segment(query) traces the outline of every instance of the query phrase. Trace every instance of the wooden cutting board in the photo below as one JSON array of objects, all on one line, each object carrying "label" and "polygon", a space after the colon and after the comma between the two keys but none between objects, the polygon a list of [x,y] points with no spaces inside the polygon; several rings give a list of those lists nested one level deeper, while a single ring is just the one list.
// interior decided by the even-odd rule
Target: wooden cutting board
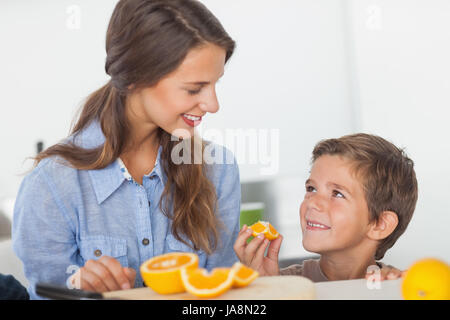
[{"label": "wooden cutting board", "polygon": [[[242,288],[231,289],[214,299],[229,300],[292,300],[315,299],[315,287],[313,282],[306,278],[298,276],[273,276],[271,277],[259,277],[246,287]],[[159,294],[149,288],[144,287],[135,289],[109,292],[103,294],[105,298],[117,298],[131,300],[195,300],[199,298],[187,292],[178,294],[164,295]]]}]

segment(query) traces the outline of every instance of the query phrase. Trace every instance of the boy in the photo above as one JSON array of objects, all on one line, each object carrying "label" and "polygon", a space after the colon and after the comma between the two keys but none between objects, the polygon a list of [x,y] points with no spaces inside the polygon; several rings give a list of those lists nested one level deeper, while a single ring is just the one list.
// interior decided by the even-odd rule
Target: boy
[{"label": "boy", "polygon": [[412,162],[403,151],[381,137],[365,134],[354,134],[335,139],[321,141],[314,148],[310,175],[305,184],[306,194],[300,208],[300,219],[303,236],[303,245],[306,250],[320,254],[320,260],[305,260],[302,265],[293,265],[280,270],[278,266],[278,254],[282,240],[282,236],[271,242],[266,258],[264,252],[270,242],[259,236],[246,243],[252,232],[245,225],[240,232],[234,246],[234,250],[241,261],[256,270],[262,275],[300,275],[308,278],[315,282],[363,278],[368,275],[368,267],[376,264],[382,268],[382,279],[401,277],[400,271],[377,262],[405,231],[414,211],[418,195],[417,182]]}]

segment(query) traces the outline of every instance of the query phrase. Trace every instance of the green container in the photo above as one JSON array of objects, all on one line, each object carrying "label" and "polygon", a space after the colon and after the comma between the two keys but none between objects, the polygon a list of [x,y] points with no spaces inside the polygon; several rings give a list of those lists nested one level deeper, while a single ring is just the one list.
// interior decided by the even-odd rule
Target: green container
[{"label": "green container", "polygon": [[240,218],[240,229],[242,229],[242,227],[245,223],[248,227],[249,226],[259,221],[259,220],[263,220],[265,206],[264,203],[260,202],[253,202],[251,203],[242,203],[241,205]]}]

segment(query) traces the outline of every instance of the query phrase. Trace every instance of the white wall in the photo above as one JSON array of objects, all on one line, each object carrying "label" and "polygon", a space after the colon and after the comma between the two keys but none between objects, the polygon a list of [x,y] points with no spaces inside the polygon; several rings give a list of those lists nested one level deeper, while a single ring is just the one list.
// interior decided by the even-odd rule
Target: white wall
[{"label": "white wall", "polygon": [[[206,116],[202,130],[219,129],[279,129],[280,140],[279,175],[301,174],[307,170],[312,147],[321,138],[342,135],[352,129],[346,73],[341,4],[336,0],[308,1],[286,0],[276,3],[265,0],[228,1],[204,0],[205,4],[214,12],[237,43],[237,50],[217,88],[222,109],[218,114]],[[15,196],[23,176],[18,175],[30,168],[31,162],[23,162],[25,158],[34,154],[36,141],[43,140],[47,147],[67,135],[75,112],[85,97],[108,79],[104,71],[106,28],[116,1],[112,0],[67,0],[15,1],[0,2],[0,36],[2,40],[0,54],[0,94],[2,98],[0,124],[0,147],[2,154],[0,176],[0,198]],[[241,163],[242,181],[261,179],[261,168],[267,165]],[[75,11],[69,11],[74,4],[80,11],[80,29],[73,29]]]},{"label": "white wall", "polygon": [[[277,2],[266,0],[233,0],[225,2],[214,0],[202,1],[216,14],[227,30],[237,41],[237,51],[227,68],[226,75],[220,83],[218,88],[223,110],[209,118],[204,127],[232,128],[280,129],[279,176],[302,175],[308,170],[311,151],[317,140],[332,136],[338,136],[350,131],[353,127],[347,74],[343,16],[340,2],[333,0],[312,1],[286,0]],[[243,181],[261,179],[261,169],[267,166],[241,164],[241,173]]]},{"label": "white wall", "polygon": [[354,41],[352,55],[353,67],[351,76],[357,80],[358,90],[354,92],[354,99],[360,107],[360,130],[378,134],[403,147],[414,161],[419,187],[419,198],[416,211],[408,229],[386,256],[386,262],[405,268],[415,260],[428,256],[434,256],[450,262],[450,241],[447,229],[450,225],[450,144],[449,140],[450,136],[450,0],[354,0],[348,2],[348,12],[350,19],[350,31]]},{"label": "white wall", "polygon": [[[35,1],[29,0],[15,1],[9,0],[0,2],[0,68],[1,72],[0,83],[1,108],[0,125],[0,149],[2,153],[0,176],[0,198],[15,196],[22,178],[21,174],[30,168],[32,161],[24,162],[25,158],[35,155],[35,145],[38,140],[43,140],[48,147],[68,135],[71,122],[80,103],[89,93],[98,87],[107,79],[104,69],[105,52],[104,45],[107,23],[112,11],[112,1],[81,1],[49,0]],[[66,27],[70,15],[65,12],[74,2],[86,7],[81,13],[82,29],[72,30]]]}]

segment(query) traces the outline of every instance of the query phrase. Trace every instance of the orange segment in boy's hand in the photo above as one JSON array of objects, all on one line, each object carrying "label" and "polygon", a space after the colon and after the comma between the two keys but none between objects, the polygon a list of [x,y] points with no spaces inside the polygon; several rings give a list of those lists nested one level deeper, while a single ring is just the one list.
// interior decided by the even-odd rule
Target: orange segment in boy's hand
[{"label": "orange segment in boy's hand", "polygon": [[235,275],[238,269],[233,267],[234,268],[214,268],[209,274],[206,269],[201,268],[193,269],[181,269],[181,277],[185,290],[200,298],[212,298],[220,295],[230,289],[234,282]]},{"label": "orange segment in boy's hand", "polygon": [[259,235],[259,234],[263,234],[268,240],[272,240],[276,239],[279,235],[279,234],[275,228],[268,222],[264,221],[259,221],[254,224],[248,227],[253,230],[253,234],[251,234],[255,237]]},{"label": "orange segment in boy's hand", "polygon": [[250,268],[239,262],[236,262],[234,266],[232,267],[237,269],[234,279],[233,287],[238,287],[238,288],[247,286],[259,276],[259,273],[251,268]]},{"label": "orange segment in boy's hand", "polygon": [[140,271],[145,284],[156,292],[162,294],[170,294],[184,292],[184,287],[181,280],[180,271],[182,269],[194,269],[198,267],[198,256],[193,253],[174,252],[154,257],[141,264]]}]

